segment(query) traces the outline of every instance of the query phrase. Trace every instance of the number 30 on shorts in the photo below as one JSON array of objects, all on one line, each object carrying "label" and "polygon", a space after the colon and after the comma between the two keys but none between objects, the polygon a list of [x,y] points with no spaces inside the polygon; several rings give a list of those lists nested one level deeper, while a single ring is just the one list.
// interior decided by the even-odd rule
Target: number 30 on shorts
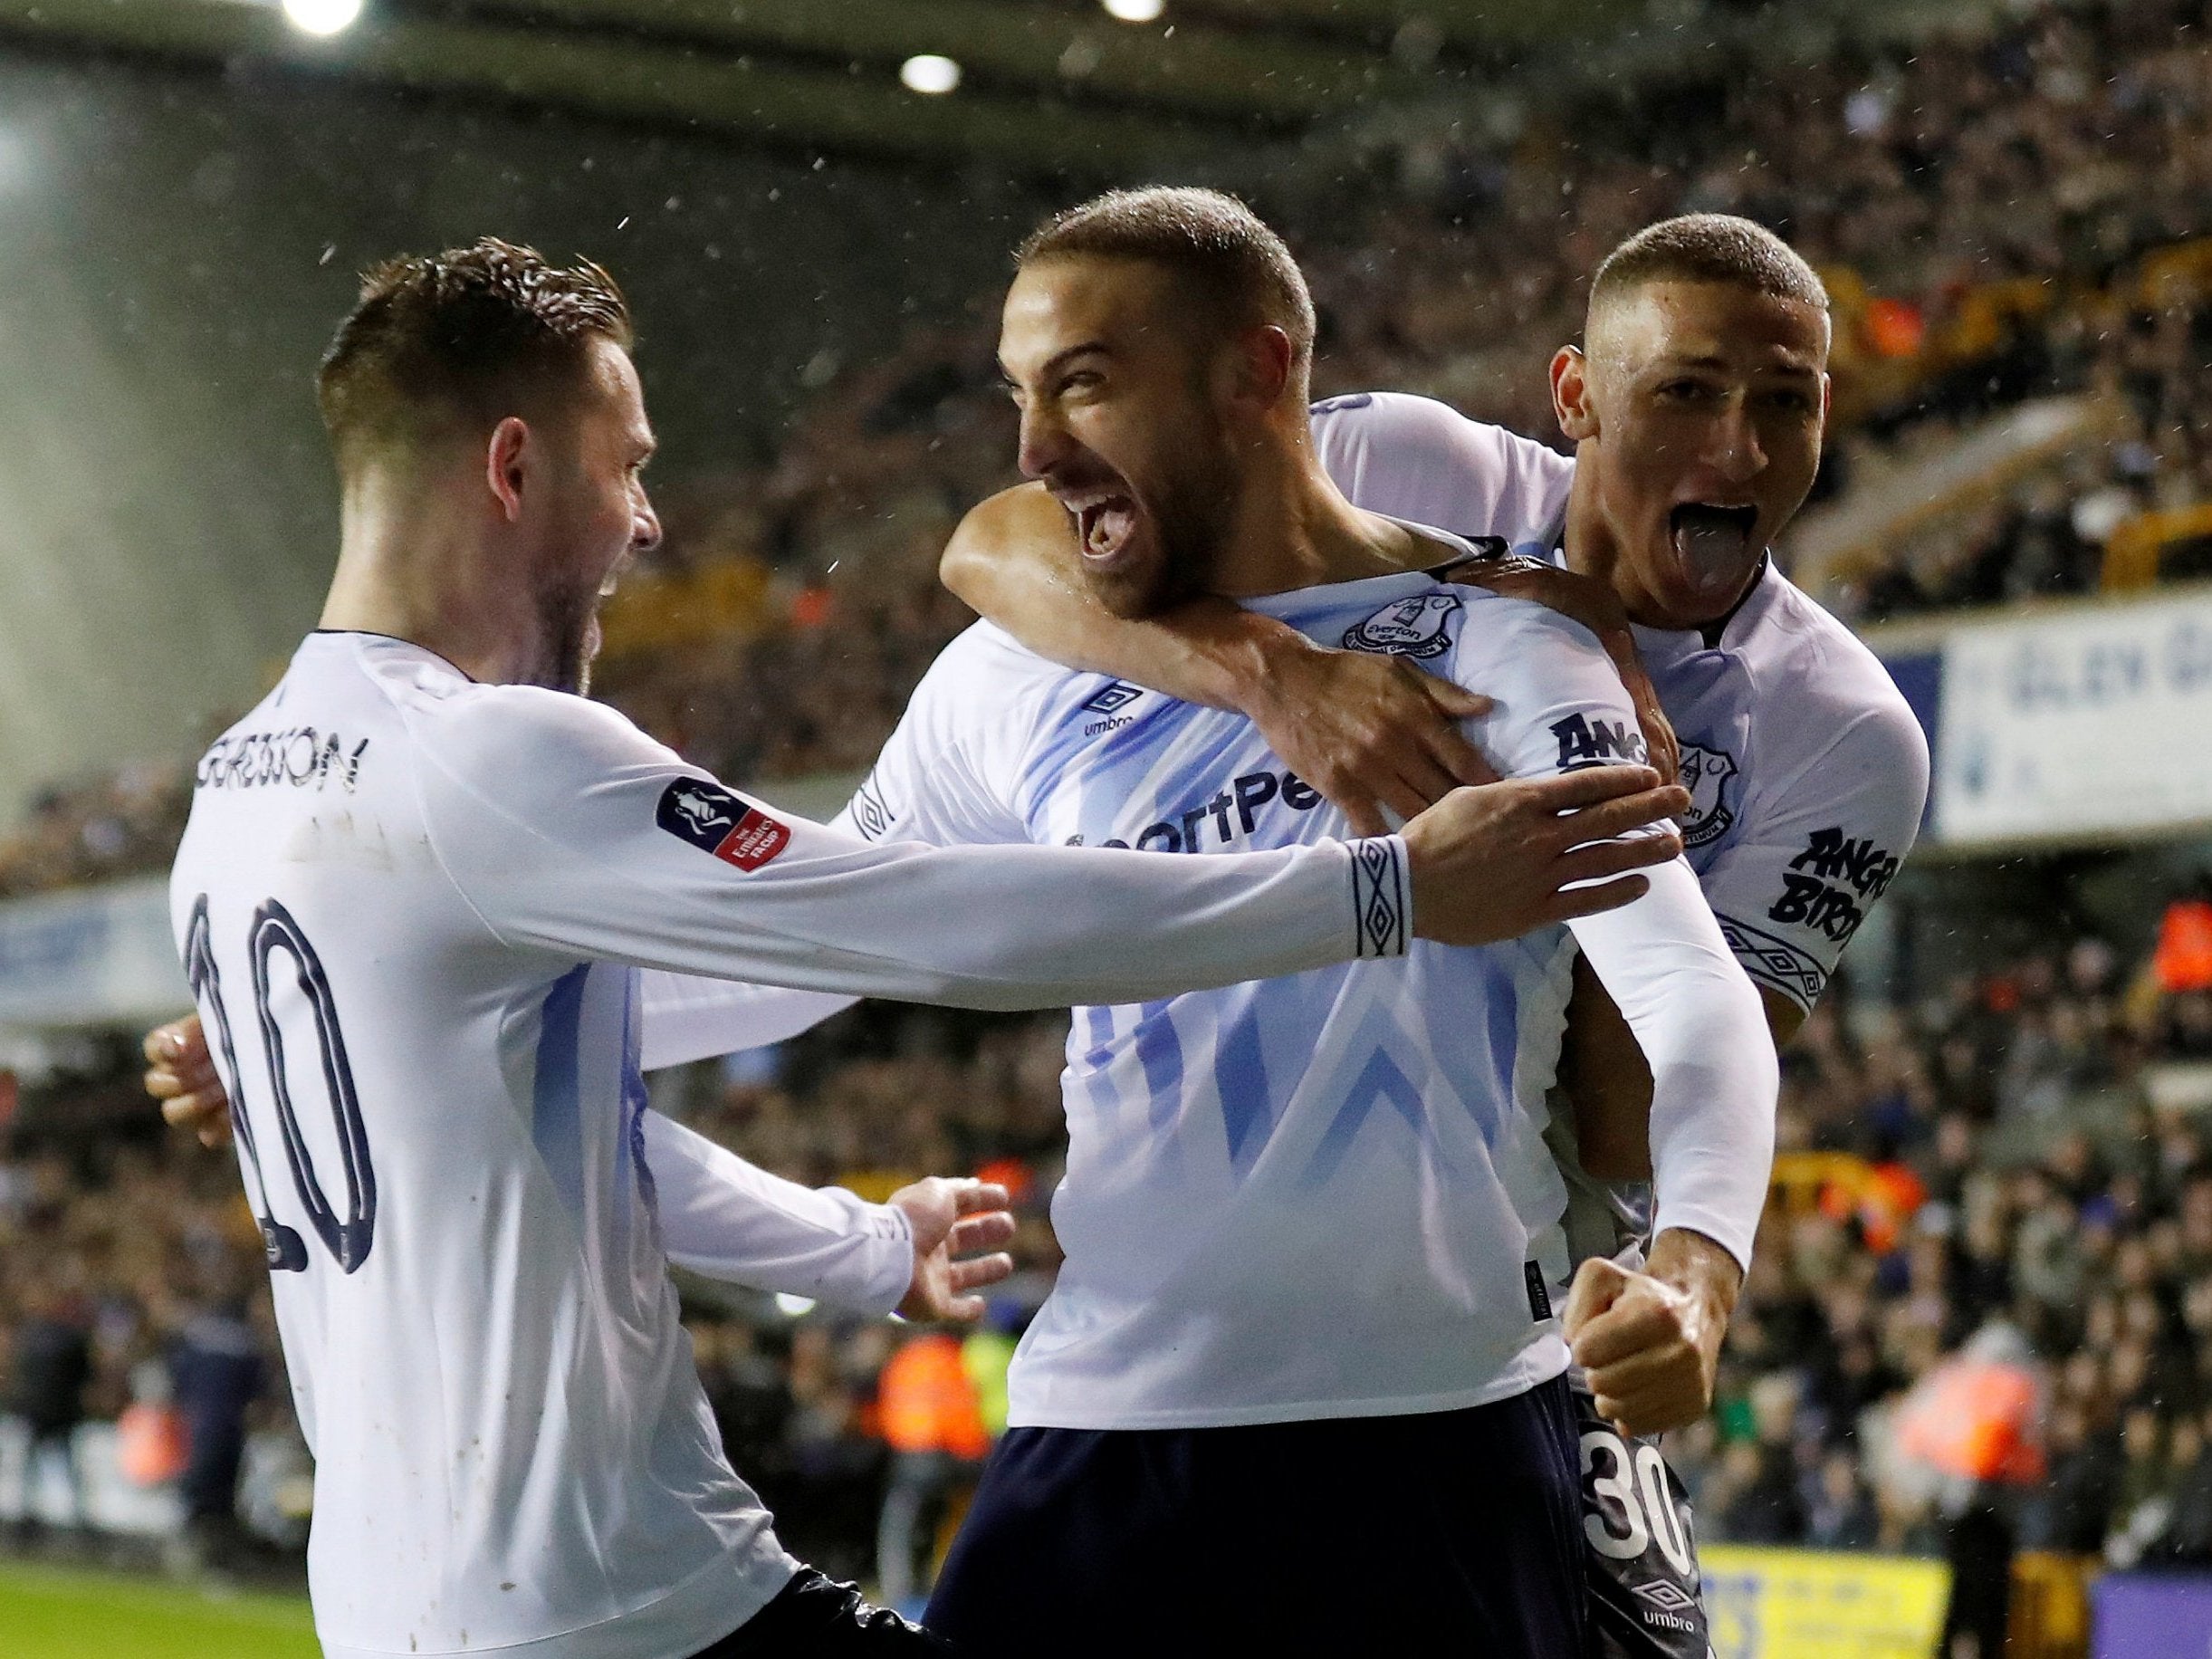
[{"label": "number 30 on shorts", "polygon": [[1694,1572],[1694,1559],[1686,1526],[1670,1494],[1668,1472],[1657,1446],[1646,1443],[1628,1443],[1615,1432],[1588,1429],[1581,1436],[1583,1472],[1592,1501],[1583,1520],[1590,1545],[1608,1558],[1628,1560],[1641,1557],[1655,1542],[1670,1567],[1686,1578]]}]

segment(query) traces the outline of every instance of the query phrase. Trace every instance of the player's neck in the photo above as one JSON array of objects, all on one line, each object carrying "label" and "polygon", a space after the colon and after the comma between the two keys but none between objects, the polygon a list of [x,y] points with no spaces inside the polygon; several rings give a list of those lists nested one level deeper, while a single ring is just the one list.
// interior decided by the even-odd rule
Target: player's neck
[{"label": "player's neck", "polygon": [[1597,466],[1577,465],[1571,485],[1563,531],[1563,552],[1567,568],[1611,585],[1630,610],[1632,620],[1643,621],[1633,609],[1639,595],[1625,590],[1634,585],[1623,581],[1625,573],[1620,547],[1605,520],[1597,495]]},{"label": "player's neck", "polygon": [[1230,598],[1248,598],[1404,571],[1409,568],[1409,532],[1389,521],[1354,507],[1329,479],[1308,448],[1289,447],[1258,459],[1243,483],[1231,528],[1214,562],[1211,590]]},{"label": "player's neck", "polygon": [[318,626],[325,630],[372,632],[415,644],[434,652],[481,684],[536,683],[548,649],[524,587],[484,544],[476,526],[441,514],[421,491],[381,489],[372,483],[347,490],[341,513],[340,552]]}]

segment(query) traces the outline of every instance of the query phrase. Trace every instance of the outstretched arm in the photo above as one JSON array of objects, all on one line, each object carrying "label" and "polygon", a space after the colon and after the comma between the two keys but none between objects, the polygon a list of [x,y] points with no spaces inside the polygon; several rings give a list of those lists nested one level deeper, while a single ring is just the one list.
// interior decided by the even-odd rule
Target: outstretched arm
[{"label": "outstretched arm", "polygon": [[694,1132],[649,1110],[643,1117],[647,1160],[654,1175],[664,1240],[672,1263],[704,1275],[768,1291],[805,1296],[865,1313],[899,1312],[914,1319],[973,1319],[983,1309],[976,1291],[1011,1274],[1011,1259],[995,1251],[1015,1232],[1004,1187],[934,1176],[900,1190],[885,1204],[871,1204],[838,1187],[809,1189],[768,1173]]},{"label": "outstretched arm", "polygon": [[[460,898],[506,948],[545,951],[551,961],[610,961],[808,990],[1000,1009],[1141,1000],[1405,948],[1418,880],[1456,829],[1434,823],[1414,838],[1200,859],[1029,846],[953,847],[878,844],[769,809],[684,764],[611,710],[573,697],[488,687],[426,744],[421,788],[430,839]],[[1422,891],[1430,914],[1417,925],[1451,926],[1460,898]],[[1365,925],[1371,908],[1390,928]]]},{"label": "outstretched arm", "polygon": [[1381,833],[1384,808],[1408,820],[1457,784],[1488,782],[1498,776],[1458,724],[1488,711],[1487,700],[1393,657],[1324,649],[1286,624],[1212,596],[1196,597],[1151,619],[1118,619],[1096,603],[1076,574],[1077,548],[1067,515],[1040,486],[1029,484],[997,494],[968,513],[944,552],[940,575],[954,594],[1039,654],[1071,667],[1113,675],[1196,704],[1243,713],[1296,773],[1340,807],[1362,834]]},{"label": "outstretched arm", "polygon": [[642,1018],[641,1069],[652,1071],[786,1041],[855,1004],[859,998],[834,993],[792,989],[650,970],[641,975],[640,999]]},{"label": "outstretched arm", "polygon": [[[871,1204],[839,1188],[809,1189],[771,1174],[655,1111],[642,1117],[647,1162],[654,1174],[664,1241],[672,1261],[693,1271],[766,1291],[803,1295],[863,1312],[898,1311],[911,1319],[972,1319],[982,1311],[976,1291],[1010,1275],[1011,1260],[996,1250],[1014,1235],[1003,1187],[934,1176],[900,1190],[885,1204]],[[216,1147],[229,1136],[229,1103],[196,1014],[149,1031],[145,1040],[148,1090],[161,1101],[164,1118]]]},{"label": "outstretched arm", "polygon": [[[1400,955],[1414,936],[1458,945],[1513,937],[1563,910],[1627,901],[1642,889],[1638,877],[1562,894],[1582,856],[1559,847],[1557,807],[1589,806],[1592,823],[1680,810],[1682,799],[1637,766],[1515,785],[1504,797],[1461,791],[1408,823],[1402,836],[1207,858],[1025,845],[935,848],[872,843],[800,819],[782,818],[689,767],[613,712],[577,698],[487,687],[436,743],[420,785],[432,842],[462,901],[504,947],[546,951],[550,962],[602,960],[820,991],[1001,1009],[1142,1001],[1361,957]],[[1650,860],[1637,856],[1595,874],[1616,877]]]}]

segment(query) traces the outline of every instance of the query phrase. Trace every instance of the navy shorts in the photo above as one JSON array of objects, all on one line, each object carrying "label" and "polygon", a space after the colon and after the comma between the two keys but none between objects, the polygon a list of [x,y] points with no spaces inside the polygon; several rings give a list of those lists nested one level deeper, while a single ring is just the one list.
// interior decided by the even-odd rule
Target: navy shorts
[{"label": "navy shorts", "polygon": [[1442,1654],[1520,1659],[1584,1659],[1586,1597],[1575,1417],[1564,1377],[1503,1402],[1454,1412],[1181,1430],[1103,1431],[1034,1427],[1010,1431],[990,1462],[930,1603],[924,1623],[966,1655],[1087,1655]]},{"label": "navy shorts", "polygon": [[1687,1493],[1653,1439],[1625,1439],[1597,1414],[1591,1392],[1577,1373],[1573,1381],[1582,1470],[1582,1491],[1593,1659],[1709,1659],[1709,1645],[1690,1507]]}]

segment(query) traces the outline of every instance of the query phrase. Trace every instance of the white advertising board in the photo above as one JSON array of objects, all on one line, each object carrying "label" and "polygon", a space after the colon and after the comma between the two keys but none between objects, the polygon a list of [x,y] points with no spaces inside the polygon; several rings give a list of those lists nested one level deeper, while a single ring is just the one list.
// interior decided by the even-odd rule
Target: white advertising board
[{"label": "white advertising board", "polygon": [[155,875],[85,889],[69,890],[0,903],[0,1025],[35,1029],[148,1022],[183,1012],[190,1002],[170,929],[166,878]]},{"label": "white advertising board", "polygon": [[1949,844],[2079,839],[2150,833],[2212,821],[2212,592],[2119,603],[1956,628],[1945,641],[1937,742],[1933,831]]}]

